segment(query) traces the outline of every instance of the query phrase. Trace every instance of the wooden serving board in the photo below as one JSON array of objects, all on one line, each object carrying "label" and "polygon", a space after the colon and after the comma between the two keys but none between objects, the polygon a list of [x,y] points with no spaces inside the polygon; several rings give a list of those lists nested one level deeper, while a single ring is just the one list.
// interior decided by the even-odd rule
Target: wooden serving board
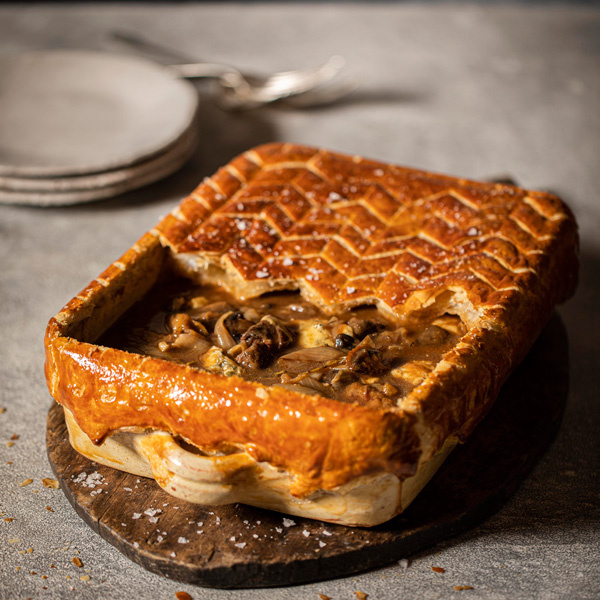
[{"label": "wooden serving board", "polygon": [[98,533],[128,557],[148,570],[188,583],[219,588],[267,587],[328,579],[391,563],[474,526],[497,510],[515,490],[547,447],[557,431],[566,401],[568,388],[568,363],[567,336],[560,320],[555,314],[527,359],[505,385],[495,406],[465,445],[455,450],[434,478],[404,514],[376,528],[350,528],[285,515],[242,505],[211,507],[189,504],[166,494],[153,480],[138,477],[96,464],[75,452],[69,444],[62,408],[55,404],[50,408],[47,423],[47,449],[50,462],[64,492],[79,515]]}]

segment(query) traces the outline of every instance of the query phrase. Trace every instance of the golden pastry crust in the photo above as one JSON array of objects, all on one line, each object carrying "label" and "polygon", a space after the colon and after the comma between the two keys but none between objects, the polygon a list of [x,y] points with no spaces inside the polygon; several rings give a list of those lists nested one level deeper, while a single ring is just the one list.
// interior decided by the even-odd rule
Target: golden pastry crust
[{"label": "golden pastry crust", "polygon": [[[46,335],[46,376],[53,397],[71,411],[79,427],[97,444],[115,431],[155,429],[177,434],[202,449],[214,449],[233,444],[293,476],[292,493],[300,497],[320,489],[331,490],[361,476],[387,471],[404,480],[435,455],[450,437],[466,438],[492,405],[502,383],[527,352],[556,305],[574,293],[577,270],[577,228],[571,212],[556,196],[500,184],[473,182],[296,145],[271,144],[247,151],[205,181],[153,230],[78,295],[49,323]],[[158,280],[164,267],[176,270],[197,283],[218,281],[241,299],[280,289],[296,289],[330,315],[355,305],[372,304],[396,319],[414,320],[443,308],[461,316],[468,333],[396,408],[369,408],[205,372],[190,367],[95,345],[98,336]]]}]

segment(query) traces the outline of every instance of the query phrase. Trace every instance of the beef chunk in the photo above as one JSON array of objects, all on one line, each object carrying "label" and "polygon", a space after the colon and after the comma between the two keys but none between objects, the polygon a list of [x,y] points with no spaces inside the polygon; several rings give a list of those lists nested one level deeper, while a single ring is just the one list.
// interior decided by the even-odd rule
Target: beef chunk
[{"label": "beef chunk", "polygon": [[294,337],[292,333],[287,327],[283,326],[279,320],[269,315],[261,319],[258,323],[251,326],[241,337],[241,341],[246,343],[250,347],[253,343],[258,342],[264,345],[271,351],[278,352],[292,344]]},{"label": "beef chunk", "polygon": [[256,341],[245,350],[236,356],[236,361],[245,367],[251,369],[260,369],[266,367],[273,359],[273,354],[264,343]]},{"label": "beef chunk", "polygon": [[276,353],[291,345],[294,339],[293,333],[287,327],[283,326],[279,320],[267,314],[257,323],[248,328],[246,332],[241,336],[241,342],[246,345],[246,349],[236,357],[239,362],[249,368],[263,368],[269,364],[274,358]]},{"label": "beef chunk", "polygon": [[243,313],[239,312],[234,312],[225,319],[225,326],[229,332],[238,343],[245,332],[254,325],[254,323],[245,319]]},{"label": "beef chunk", "polygon": [[346,360],[347,367],[354,373],[374,376],[384,374],[388,369],[384,362],[382,353],[378,350],[371,347],[359,346],[348,353]]}]

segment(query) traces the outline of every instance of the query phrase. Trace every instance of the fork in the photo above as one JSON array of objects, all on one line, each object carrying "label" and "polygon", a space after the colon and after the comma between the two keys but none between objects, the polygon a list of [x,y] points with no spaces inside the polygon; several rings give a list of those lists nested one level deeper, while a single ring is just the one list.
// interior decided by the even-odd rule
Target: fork
[{"label": "fork", "polygon": [[[181,64],[172,64],[168,67],[180,77],[189,79],[204,78],[215,80],[219,87],[219,101],[222,107],[231,110],[237,110],[254,108],[277,101],[283,101],[288,98],[305,96],[302,106],[308,106],[336,100],[353,89],[355,85],[352,80],[347,79],[332,87],[323,93],[317,94],[311,99],[310,92],[331,81],[340,71],[346,63],[342,57],[334,56],[321,66],[273,73],[266,76],[244,73],[229,65],[214,63],[199,63],[185,62]],[[180,53],[130,33],[117,31],[112,33],[112,37],[147,52],[166,54],[177,60],[187,60]]]},{"label": "fork", "polygon": [[338,56],[334,56],[321,66],[273,73],[267,76],[244,74],[230,66],[207,63],[178,64],[169,66],[181,77],[190,79],[199,78],[215,78],[221,87],[221,103],[230,109],[251,108],[308,92],[326,83],[335,77],[345,64],[344,58]]}]

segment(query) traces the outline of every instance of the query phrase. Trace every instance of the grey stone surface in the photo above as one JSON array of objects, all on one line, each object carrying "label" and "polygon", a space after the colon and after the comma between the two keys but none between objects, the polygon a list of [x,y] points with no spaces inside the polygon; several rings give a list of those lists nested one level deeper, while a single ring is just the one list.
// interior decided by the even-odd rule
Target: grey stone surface
[{"label": "grey stone surface", "polygon": [[[600,159],[600,9],[592,6],[507,6],[388,4],[375,5],[231,4],[188,5],[32,5],[0,7],[0,53],[42,48],[63,47],[120,50],[106,35],[115,28],[134,30],[196,56],[266,70],[316,64],[333,54],[342,54],[363,85],[352,99],[333,107],[303,112],[273,108],[239,114],[225,114],[206,101],[201,124],[204,139],[195,157],[182,172],[154,186],[113,200],[63,210],[0,206],[0,406],[7,409],[0,417],[0,598],[174,598],[175,590],[187,590],[192,597],[219,600],[316,598],[320,592],[338,600],[354,598],[358,589],[374,599],[419,598],[599,598],[600,467],[598,353],[600,286]],[[97,536],[75,514],[60,491],[42,487],[40,478],[52,476],[45,454],[45,417],[51,400],[44,384],[42,338],[47,319],[170,209],[194,185],[235,154],[255,144],[274,140],[300,142],[474,178],[510,174],[526,186],[554,189],[570,203],[579,219],[582,237],[581,283],[576,297],[559,309],[570,335],[572,386],[563,425],[554,444],[513,498],[500,512],[475,529],[411,558],[407,570],[397,565],[355,576],[309,585],[267,590],[225,591],[193,588],[144,572]],[[454,592],[453,585],[472,585],[472,591]],[[70,560],[78,555],[85,566],[79,570]],[[6,444],[14,433],[20,436],[9,449]],[[444,574],[432,573],[430,566],[444,567]],[[27,477],[35,480],[30,486],[18,487]]]}]

